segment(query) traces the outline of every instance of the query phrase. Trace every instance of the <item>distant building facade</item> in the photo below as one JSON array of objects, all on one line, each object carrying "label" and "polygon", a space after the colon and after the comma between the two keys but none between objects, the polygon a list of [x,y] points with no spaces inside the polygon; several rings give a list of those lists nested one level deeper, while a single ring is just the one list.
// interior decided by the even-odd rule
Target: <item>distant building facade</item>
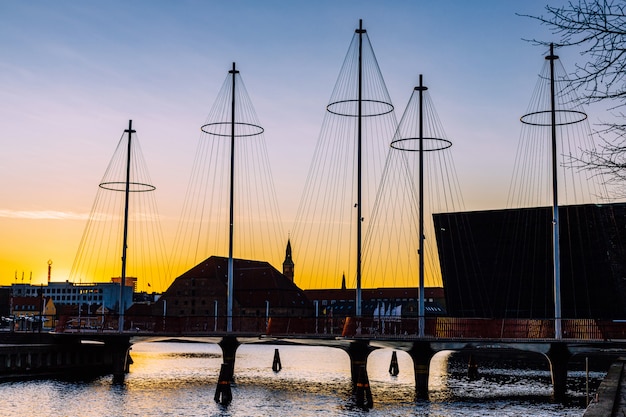
[{"label": "distant building facade", "polygon": [[[133,290],[133,292],[137,292],[137,277],[125,277],[125,285],[131,287]],[[121,284],[122,278],[120,277],[112,277],[111,280],[112,283]]]},{"label": "distant building facade", "polygon": [[30,331],[46,328],[50,328],[54,326],[56,313],[56,309],[54,303],[49,297],[33,296],[13,296],[10,301],[11,313],[13,320],[15,330]]},{"label": "distant building facade", "polygon": [[[190,331],[224,330],[226,326],[227,312],[228,258],[212,256],[176,278],[169,288],[163,293],[156,303],[150,305],[136,304],[129,310],[127,320],[131,320],[135,323],[143,323],[142,317],[163,316],[168,323],[175,323]],[[235,327],[240,330],[257,331],[265,331],[269,318],[290,317],[311,317],[313,313],[312,305],[307,299],[303,291],[284,275],[267,262],[241,259],[233,259],[234,282],[233,299],[234,303],[232,315]]]},{"label": "distant building facade", "polygon": [[[10,287],[11,291],[13,297],[39,297],[50,298],[56,306],[69,305],[104,305],[106,309],[114,311],[119,311],[120,289],[120,284],[114,283],[100,283],[78,284],[67,281],[63,282],[50,282],[46,285],[14,284]],[[126,306],[131,306],[133,298],[133,287],[127,286],[124,290],[123,295],[123,299]]]},{"label": "distant building facade", "polygon": [[[233,259],[234,279],[234,297],[233,316],[264,317],[268,304],[270,315],[287,316],[307,315],[312,312],[311,306],[302,290],[267,262],[239,259]],[[224,315],[226,308],[226,294],[228,258],[213,256],[177,278],[161,298],[168,301],[168,314],[189,315],[213,315],[217,304],[218,315]]]},{"label": "distant building facade", "polygon": [[[402,318],[417,317],[418,307],[418,287],[406,287],[404,288],[366,288],[361,290],[362,304],[362,316],[368,317],[379,316],[388,316],[395,312],[394,314],[401,313]],[[313,289],[304,291],[309,300],[318,306],[318,310],[323,312],[331,308],[334,315],[339,315],[343,317],[354,315],[355,309],[356,289],[343,289]],[[440,287],[425,288],[425,316],[442,316],[446,314],[444,289]]]}]

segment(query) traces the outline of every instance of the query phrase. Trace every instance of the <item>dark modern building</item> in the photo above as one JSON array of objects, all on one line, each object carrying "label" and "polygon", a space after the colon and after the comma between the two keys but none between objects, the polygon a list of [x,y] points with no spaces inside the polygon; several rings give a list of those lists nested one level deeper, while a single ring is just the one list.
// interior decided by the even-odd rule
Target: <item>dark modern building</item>
[{"label": "dark modern building", "polygon": [[[552,207],[529,208],[450,213],[433,215],[448,314],[457,317],[531,318],[554,318],[553,284]],[[598,205],[593,204],[559,207],[560,226],[561,292],[563,318],[626,318],[626,203]]]}]

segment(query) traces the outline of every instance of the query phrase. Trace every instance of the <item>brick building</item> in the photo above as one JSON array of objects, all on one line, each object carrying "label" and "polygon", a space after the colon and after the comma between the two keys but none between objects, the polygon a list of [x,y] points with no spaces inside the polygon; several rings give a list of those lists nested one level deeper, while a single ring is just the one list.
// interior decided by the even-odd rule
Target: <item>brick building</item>
[{"label": "brick building", "polygon": [[[176,278],[172,284],[154,305],[134,305],[127,313],[128,319],[141,328],[142,316],[163,316],[165,325],[169,325],[173,330],[184,329],[188,331],[224,330],[226,325],[227,306],[228,258],[212,256]],[[292,280],[281,273],[267,262],[241,259],[233,259],[234,300],[233,311],[233,324],[236,329],[247,331],[265,331],[268,318],[293,317],[311,317],[314,313],[313,306],[307,299],[303,291],[294,284]]]}]

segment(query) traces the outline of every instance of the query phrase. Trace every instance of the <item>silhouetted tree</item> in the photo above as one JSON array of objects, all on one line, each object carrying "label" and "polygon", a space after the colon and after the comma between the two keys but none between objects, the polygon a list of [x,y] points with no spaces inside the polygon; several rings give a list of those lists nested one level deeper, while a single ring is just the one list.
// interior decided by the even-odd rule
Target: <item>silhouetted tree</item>
[{"label": "silhouetted tree", "polygon": [[626,104],[626,0],[581,0],[569,2],[562,7],[545,6],[546,14],[539,16],[526,16],[548,26],[551,32],[559,40],[531,40],[537,44],[546,45],[552,43],[561,47],[569,46],[578,49],[583,59],[583,63],[577,65],[570,79],[570,87],[576,89],[582,104],[601,102],[609,103],[608,107],[615,117],[609,122],[602,122],[599,129],[594,133],[601,139],[597,150],[585,150],[581,158],[572,164],[581,169],[588,170],[602,176],[607,184],[619,186],[622,194],[626,196],[626,117],[624,111]]}]

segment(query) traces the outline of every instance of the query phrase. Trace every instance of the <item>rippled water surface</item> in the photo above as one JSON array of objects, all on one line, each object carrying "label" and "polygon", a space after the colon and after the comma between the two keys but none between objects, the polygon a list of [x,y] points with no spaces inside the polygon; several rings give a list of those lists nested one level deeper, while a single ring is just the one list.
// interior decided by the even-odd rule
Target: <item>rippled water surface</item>
[{"label": "rippled water surface", "polygon": [[[221,351],[217,345],[197,343],[141,343],[133,346],[132,355],[134,363],[123,384],[113,385],[110,376],[89,381],[75,382],[43,380],[0,384],[0,414],[7,417],[18,416],[234,416],[417,416],[440,417],[463,416],[582,416],[585,391],[585,372],[570,372],[568,382],[570,405],[553,404],[550,400],[551,388],[548,367],[524,368],[508,368],[497,361],[481,364],[479,380],[468,381],[466,363],[445,352],[438,353],[431,362],[430,401],[415,401],[412,362],[407,354],[398,351],[400,374],[394,378],[387,373],[392,350],[377,350],[368,357],[368,369],[374,400],[374,409],[366,411],[354,407],[351,400],[349,360],[346,353],[334,348],[279,346],[283,370],[276,374],[271,369],[275,346],[245,345],[238,348],[235,371],[236,384],[233,388],[233,402],[226,409],[213,401],[221,361]],[[594,387],[604,375],[598,372],[591,374]]]}]

